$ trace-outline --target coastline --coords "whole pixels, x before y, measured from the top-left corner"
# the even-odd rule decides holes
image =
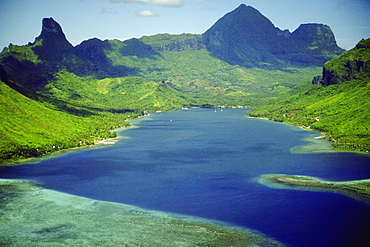
[[[0,167],[15,166],[29,164],[35,164],[44,160],[45,160],[65,155],[71,152],[79,151],[87,149],[104,148],[108,146],[113,145],[120,141],[129,137],[121,136],[117,135],[117,136],[112,138],[108,138],[98,141],[94,142],[94,144],[90,145],[78,146],[59,150],[54,152],[39,156],[16,160],[7,161],[0,163]],[[130,123],[130,125],[125,127],[121,127],[110,131],[113,132],[119,133],[124,131],[138,127],[131,123],[130,121],[136,121],[137,123],[143,120],[144,116],[146,119],[150,114],[145,115],[136,117],[136,118],[128,120]]]
[[[200,218],[144,209],[129,205],[95,200],[46,189],[30,181],[0,179],[0,191],[3,197],[0,208],[3,213],[0,216],[0,244],[9,246],[30,245],[53,245],[86,246],[191,246],[258,246],[285,246],[276,241],[249,231],[225,226],[217,222]]]
[[[302,139],[309,142],[308,144],[297,146],[290,149],[291,153],[297,154],[314,153],[330,153],[341,152],[345,152],[347,151],[338,150],[333,147],[331,141],[324,139],[325,135],[326,134],[322,133],[306,128],[292,124],[283,122],[278,122],[271,120],[267,118],[255,117],[247,116],[247,118],[251,118],[264,120],[279,123],[285,124],[304,130],[310,131],[313,133],[321,134],[318,136]]]
[[[308,176],[295,175],[279,174],[264,174],[259,177],[258,181],[259,183],[272,188],[281,189],[307,190],[312,191],[317,191],[339,193],[360,201],[370,205],[370,179],[347,181],[337,182],[331,181],[327,181],[312,177]]]
[[[319,136],[304,139],[305,141],[309,141],[310,143],[303,145],[291,148],[291,152],[296,154],[309,153],[334,153],[338,152],[343,153],[354,153],[359,154],[370,155],[370,153],[365,151],[360,151],[348,149],[338,149],[332,146],[333,142],[327,139],[325,139],[326,136],[324,132],[320,132],[310,128],[304,126],[300,126],[293,123],[281,122],[271,120],[267,118],[257,117],[252,117],[247,115],[247,118],[251,118],[265,120],[275,122],[277,123],[281,123],[296,127],[301,129],[304,130],[319,134]]]
[[[332,153],[336,152],[353,153],[364,154],[369,155],[369,153],[360,151],[352,150],[341,150],[337,149],[332,146],[333,142],[325,139],[325,133],[321,133],[317,131],[300,126],[295,125],[290,123],[278,122],[316,133],[320,133],[320,136],[304,139],[305,140],[311,142],[305,145],[294,147],[291,150],[292,153]],[[125,139],[125,136],[116,136],[118,137],[104,139],[104,140],[97,141],[92,145],[81,146],[64,149],[60,150],[40,156],[23,159],[7,161],[0,163],[0,167],[21,165],[28,164],[34,164],[46,159],[57,157],[66,154],[70,152],[81,150],[88,148],[100,148],[106,145],[112,145],[116,144],[120,140]],[[111,131],[118,133],[132,128],[136,128],[132,121],[136,122],[141,122],[145,116],[146,120],[151,114],[147,114],[129,120],[130,126],[118,128]],[[269,121],[276,122],[267,118],[258,117],[254,117],[246,115],[247,118],[251,118],[265,120]],[[177,110],[187,110],[186,108]],[[326,142],[327,144],[323,144]]]
[[[337,150],[332,146],[332,142],[322,138],[322,136],[318,136],[314,137],[310,137],[302,140],[307,141],[310,143],[303,145],[294,147],[290,149],[291,153],[295,154],[316,153],[330,153],[347,152],[345,151]]]

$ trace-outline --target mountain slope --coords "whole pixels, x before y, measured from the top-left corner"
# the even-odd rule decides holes
[[[334,142],[334,147],[341,149],[347,149],[362,151],[370,151],[370,70],[370,39],[360,41],[356,47],[345,53],[341,56],[330,61],[325,64],[323,70],[323,77],[321,83],[314,85],[304,84],[294,90],[291,95],[272,104],[261,107],[249,113],[250,116],[268,118],[275,121],[279,121],[307,127],[314,130],[320,131],[325,133],[326,137]]]
[[[205,45],[212,55],[231,64],[235,64],[247,67],[257,67],[269,69],[273,69],[286,67],[290,65],[301,66],[322,66],[327,61],[336,56],[340,55],[344,50],[338,47],[330,27],[322,24],[303,24],[291,34],[287,29],[283,31],[273,25],[273,23],[253,7],[242,4],[235,10],[227,14],[216,22],[212,27],[203,34],[203,38]]]
[[[207,48],[214,56],[231,64],[236,64],[249,67],[258,66],[265,64],[272,64],[281,63],[276,57],[270,54],[268,49],[274,36],[276,36],[277,30],[269,20],[252,7],[242,4],[235,10],[227,14],[216,22],[214,25],[203,34],[203,39]]]
[[[9,80],[20,86],[32,91],[36,91],[50,96],[47,85],[56,80],[55,76],[64,69],[81,77],[85,75],[91,80],[109,78],[116,78],[124,75],[139,76],[151,81],[160,82],[164,81],[167,85],[188,95],[197,98],[200,105],[208,104],[230,106],[242,105],[252,107],[259,105],[285,92],[299,82],[310,78],[319,72],[318,67],[286,68],[282,70],[271,70],[267,71],[259,69],[234,66],[213,57],[209,53],[202,44],[201,36],[190,34],[174,35],[162,34],[124,41],[91,39],[83,42],[71,50],[69,44],[58,25],[55,32],[44,33],[51,28],[43,28],[42,34],[32,43],[26,46],[8,46],[0,55],[0,64],[4,69]],[[52,48],[57,43],[58,37],[62,47],[68,47],[64,59],[60,62],[52,58],[46,58],[39,54],[48,53],[51,48],[62,54],[64,49]],[[60,91],[71,92],[66,83],[64,88],[59,87]],[[56,26],[55,21],[47,18],[46,23]],[[124,105],[117,105],[117,108],[128,108]],[[51,96],[59,97],[58,93]],[[53,42],[48,45],[48,40]]]
[[[119,117],[107,113],[100,115],[96,112],[90,112],[90,116],[77,116],[64,111],[49,109],[47,102],[43,103],[28,98],[14,90],[0,80],[0,119],[1,123],[0,128],[0,162],[36,156],[67,148],[92,144],[97,140],[114,136],[109,131],[109,129],[127,125],[125,121],[128,115],[123,115]],[[138,114],[130,113],[133,116]]]
[[[49,82],[42,91],[43,96],[17,86],[10,82],[5,83],[0,80],[0,119],[1,123],[0,130],[0,162],[36,156],[67,148],[93,144],[97,140],[115,136],[108,130],[127,125],[126,119],[132,118],[143,114],[143,110],[149,112],[159,110],[167,111],[180,108],[184,106],[192,106],[193,100],[188,97],[169,87],[164,83],[158,83],[135,77],[108,78],[99,80],[79,77],[63,69],[56,74],[53,80]],[[25,94],[21,94],[7,85],[7,83]],[[0,73],[1,80],[6,80],[6,74]]]
[[[118,113],[122,112],[139,111],[153,112],[158,110],[165,111],[174,110],[179,108],[192,106],[196,103],[193,99],[170,87],[165,82],[159,82],[149,81],[143,78],[137,77],[125,77],[98,79],[94,79],[79,77],[71,73],[66,70],[62,70],[55,75],[55,79],[49,82],[41,92],[49,97],[54,98],[75,104],[103,111],[114,112]]]
[[[290,67],[283,70],[272,70],[268,71],[255,68],[246,68],[235,65],[234,66],[211,56],[207,50],[200,48],[199,36],[187,34],[177,35],[162,34],[149,37],[144,37],[139,40],[154,47],[158,54],[150,57],[142,58],[135,56],[120,56],[119,51],[126,45],[118,40],[110,41],[112,48],[111,50],[106,50],[106,55],[116,67],[121,65],[138,69],[137,75],[146,79],[156,81],[164,81],[170,86],[190,96],[201,100],[204,104],[232,106],[241,105],[254,107],[277,96],[287,91],[289,87],[293,87],[299,82],[310,79],[316,74],[320,72],[320,68],[316,67],[294,68]]]
[[[44,18],[42,21],[42,30],[40,35],[36,38],[34,43],[39,43],[43,44],[32,48],[40,60],[46,60],[51,62],[58,63],[62,62],[66,57],[73,56],[73,47],[66,38],[64,34],[60,25],[52,18]]]

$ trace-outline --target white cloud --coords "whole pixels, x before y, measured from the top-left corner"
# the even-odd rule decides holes
[[[178,7],[182,5],[183,5],[183,0],[148,0],[152,3],[156,5],[162,6],[173,7]]]
[[[183,5],[183,0],[107,0],[113,3],[125,3],[136,2],[140,3],[156,5],[164,7],[179,7]]]
[[[158,15],[154,12],[150,10],[144,10],[137,13],[138,16],[151,17],[156,16]]]

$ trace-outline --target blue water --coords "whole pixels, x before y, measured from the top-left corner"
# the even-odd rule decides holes
[[[273,189],[257,183],[256,178],[262,174],[277,173],[307,175],[335,181],[365,179],[370,178],[370,156],[366,155],[343,153],[303,154],[291,154],[290,148],[309,143],[303,139],[319,135],[289,125],[245,117],[246,109],[227,109],[215,111],[210,109],[192,109],[180,111],[154,114],[142,121],[132,120],[140,128],[133,128],[119,133],[132,138],[121,140],[115,145],[99,149],[88,149],[69,153],[63,156],[41,161],[40,163],[0,169],[0,178],[32,179],[42,184],[47,188],[96,199],[130,204],[146,208],[203,217],[255,230],[290,246],[366,246],[370,241],[370,206],[366,204],[339,194],[319,192]]]

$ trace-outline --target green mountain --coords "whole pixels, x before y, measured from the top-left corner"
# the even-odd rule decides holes
[[[301,126],[322,132],[326,135],[326,138],[332,141],[334,146],[339,149],[366,151],[370,151],[370,114],[369,116],[370,102],[370,39],[365,40],[361,40],[356,46],[339,57],[325,63],[322,76],[313,80],[314,86],[307,82],[298,86],[290,92],[290,95],[271,104],[260,107],[249,113],[250,116],[267,118],[275,121],[279,121]]]
[[[119,127],[128,126],[126,120],[129,114],[133,117],[138,116],[140,113],[131,112],[118,116],[112,113],[103,113],[95,112],[87,108],[77,107],[69,103],[44,101],[35,100],[27,97],[0,81],[0,119],[1,123],[0,128],[0,162],[36,156],[53,152],[62,149],[93,144],[95,141],[116,136],[108,130]]]
[[[55,79],[55,75],[61,70],[65,70],[78,76],[93,79],[115,78],[125,76],[138,76],[151,81],[164,82],[169,86],[190,96],[198,99],[199,105],[222,105],[229,106],[242,105],[251,107],[272,99],[285,92],[299,81],[307,80],[319,72],[319,67],[287,67],[281,70],[270,70],[266,71],[258,68],[247,68],[237,65],[231,65],[212,56],[203,43],[202,35],[185,34],[179,35],[162,34],[123,41],[90,39],[73,48],[66,39],[59,24],[51,18],[45,18],[41,35],[32,43],[26,46],[15,46],[11,45],[0,54],[0,64],[6,72],[9,80],[24,88],[34,91],[58,97],[58,94],[49,93],[44,89],[51,88],[47,84]],[[69,90],[66,84],[65,92]]]
[[[80,77],[66,70],[62,70],[57,73],[52,81],[50,81],[40,93],[49,97],[82,106],[109,112],[121,113],[133,111],[138,112],[143,112],[166,111],[178,109],[184,107],[190,107],[196,105],[196,101],[182,93],[170,87],[164,82],[159,82],[149,81],[140,77],[121,77],[115,78],[95,79]]]
[[[322,24],[301,24],[298,29],[291,33],[287,30],[283,31],[273,25],[273,23],[253,7],[242,4],[235,10],[227,14],[216,22],[212,27],[203,34],[204,44],[212,55],[231,64],[240,65],[246,67],[256,67],[270,69],[283,68],[289,66],[321,66],[327,61],[341,54],[344,50],[338,47],[330,27]]]
[[[231,106],[241,105],[248,106],[255,106],[276,97],[296,85],[297,81],[303,81],[309,79],[321,70],[317,67],[309,67],[299,68],[289,67],[282,70],[264,70],[257,68],[246,68],[236,65],[231,65],[214,57],[201,45],[199,35],[187,34],[178,35],[161,34],[152,36],[139,38],[139,41],[152,47],[158,54],[152,53],[151,57],[135,56],[122,56],[119,51],[126,47],[126,41],[122,42],[116,40],[110,41],[112,48],[111,50],[106,50],[106,56],[112,61],[115,66],[124,66],[137,69],[136,75],[154,81],[165,81],[166,84],[175,89],[197,99],[204,104]]]
[[[303,25],[294,32],[277,30],[270,21],[253,8],[242,5],[221,19],[204,34],[183,34],[179,35],[161,34],[123,41],[91,39],[87,40],[76,46],[72,46],[66,38],[60,25],[52,18],[43,18],[41,33],[33,42],[23,46],[16,46],[11,44],[0,53],[0,78],[3,89],[0,94],[4,106],[2,112],[14,108],[15,118],[4,112],[2,121],[7,128],[2,130],[2,157],[6,160],[18,157],[26,157],[52,151],[57,147],[63,148],[91,143],[95,140],[109,135],[107,130],[124,124],[123,119],[154,111],[165,111],[194,106],[213,107],[231,107],[235,106],[254,107],[268,103],[286,94],[300,82],[310,79],[320,71],[319,65],[343,51],[337,47],[329,27],[318,24]],[[48,127],[49,120],[47,114],[58,120],[52,127]],[[21,126],[22,120],[29,123],[10,131],[9,126]],[[58,122],[65,127],[58,126]],[[18,106],[12,102],[18,102]]]
[[[115,137],[109,130],[129,125],[125,120],[143,115],[145,111],[150,112],[160,110],[167,111],[193,105],[194,100],[162,83],[153,82],[139,77],[129,77],[94,79],[79,77],[65,70],[60,71],[54,75],[54,79],[47,84],[44,89],[36,93],[15,84],[7,79],[4,70],[0,70],[0,92],[1,112],[0,119],[1,123],[0,130],[0,162],[36,156],[72,147],[90,145],[101,139]]]

